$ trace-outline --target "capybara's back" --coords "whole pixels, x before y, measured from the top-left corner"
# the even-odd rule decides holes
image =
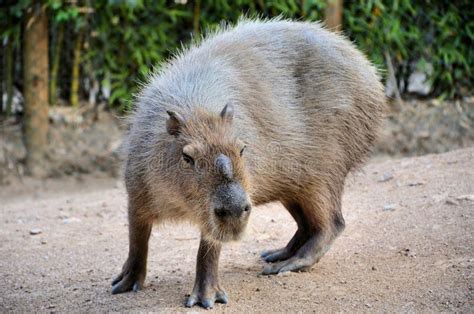
[[[323,28],[319,24],[278,20],[264,21],[243,20],[237,26],[216,32],[179,54],[152,77],[139,96],[127,142],[128,149],[126,180],[129,197],[130,232],[131,248],[142,247],[145,240],[136,240],[139,230],[149,230],[152,222],[167,219],[189,219],[201,228],[203,249],[210,250],[221,242],[238,238],[246,224],[251,206],[278,200],[289,210],[299,229],[285,248],[265,252],[261,255],[270,264],[263,271],[268,274],[309,268],[321,258],[344,227],[341,211],[341,198],[346,174],[364,160],[374,143],[385,105],[384,91],[376,70],[348,40]],[[199,291],[202,278],[198,275],[196,286],[187,304],[204,303],[210,299]],[[118,285],[117,292],[131,289],[130,282],[143,282],[143,277]],[[205,263],[205,257],[198,256],[198,263]]]

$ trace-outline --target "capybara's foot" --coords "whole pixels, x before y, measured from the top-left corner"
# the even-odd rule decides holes
[[[283,261],[288,259],[292,257],[298,250],[298,249],[302,247],[308,239],[308,235],[302,229],[298,229],[293,237],[285,247],[280,249],[272,250],[268,250],[261,253],[261,257],[267,262],[271,263],[279,261]]]
[[[320,233],[312,236],[290,257],[286,259],[264,267],[262,274],[267,275],[291,271],[308,271],[314,264],[318,262],[323,255],[327,252],[333,239],[334,238]]]
[[[312,259],[305,257],[292,257],[286,260],[265,266],[261,274],[267,275],[276,274],[291,271],[306,271],[310,269],[315,263]]]
[[[204,309],[209,309],[213,308],[213,307],[216,302],[225,304],[228,302],[228,298],[226,292],[218,288],[207,286],[200,289],[194,289],[191,295],[187,299],[185,305],[187,307],[191,307],[197,304],[201,305]]]
[[[112,294],[117,294],[133,290],[135,293],[142,289],[145,278],[146,271],[144,267],[140,267],[136,265],[138,263],[131,263],[127,260],[125,264],[121,273],[113,280],[112,285]]]
[[[228,300],[227,294],[220,288],[218,276],[218,264],[221,247],[221,243],[211,242],[204,237],[201,237],[197,260],[196,271],[196,277],[194,287],[192,292],[185,302],[185,307],[191,307],[198,304],[207,309],[213,308],[213,307],[216,302],[226,304]]]
[[[268,250],[264,251],[261,253],[261,257],[267,262],[271,263],[288,259],[292,256],[292,252],[286,247],[283,248],[274,250]]]

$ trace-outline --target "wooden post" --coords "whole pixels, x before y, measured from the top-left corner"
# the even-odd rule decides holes
[[[343,0],[327,0],[327,4],[325,11],[325,22],[328,29],[336,31],[340,31],[342,28],[342,24],[343,4]]]
[[[44,167],[44,159],[47,148],[48,118],[48,27],[48,20],[43,1],[34,0],[28,9],[26,15],[24,32],[23,61],[24,98],[25,102],[23,126],[23,132],[25,144],[27,152],[26,161],[26,166],[29,173],[35,176],[42,176],[46,174]]]

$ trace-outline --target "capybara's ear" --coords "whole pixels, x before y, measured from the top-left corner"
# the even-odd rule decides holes
[[[234,109],[232,104],[228,103],[230,104],[225,105],[225,106],[221,112],[220,115],[223,120],[230,122],[232,121],[234,113]]]
[[[167,111],[169,118],[166,123],[167,132],[171,135],[175,135],[175,136],[179,135],[181,129],[185,122],[184,118],[178,113],[173,111]]]

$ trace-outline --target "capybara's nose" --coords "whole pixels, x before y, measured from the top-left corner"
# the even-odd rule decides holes
[[[243,202],[245,203],[234,204],[226,206],[218,207],[216,207],[214,211],[215,211],[216,216],[220,218],[241,218],[244,213],[247,214],[249,213],[251,209],[251,205],[247,202]]]

